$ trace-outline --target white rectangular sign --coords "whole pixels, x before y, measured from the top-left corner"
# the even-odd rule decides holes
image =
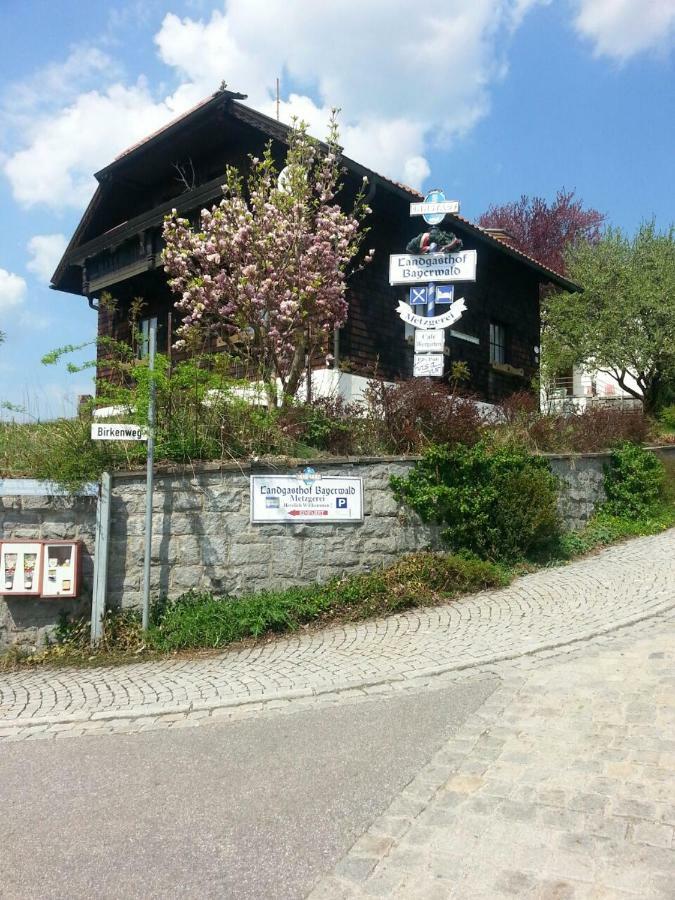
[[[405,254],[390,255],[389,281],[391,285],[435,282],[476,281],[477,250],[463,250],[456,252],[423,254],[419,255]]]
[[[414,216],[428,214],[458,214],[460,209],[460,201],[448,200],[436,202],[415,202],[410,204],[410,216]]]
[[[438,329],[428,330],[416,329],[415,334],[415,353],[443,352],[445,345],[445,329]]]
[[[324,476],[302,472],[295,475],[253,475],[250,479],[250,506],[252,523],[280,522],[289,524],[306,522],[327,523],[341,523],[363,521],[363,491],[362,478],[356,477]]]
[[[444,362],[445,358],[443,354],[429,353],[421,354],[415,353],[414,360],[413,376],[418,377],[442,377],[444,373]]]
[[[146,441],[148,438],[147,429],[141,427],[133,424],[103,423],[93,423],[91,426],[91,439],[97,440],[138,441]]]

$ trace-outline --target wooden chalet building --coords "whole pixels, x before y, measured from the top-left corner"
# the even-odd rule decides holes
[[[87,297],[90,307],[98,310],[98,334],[130,340],[129,311],[133,298],[144,298],[143,317],[158,317],[158,351],[167,352],[177,323],[174,302],[161,262],[163,218],[174,208],[188,218],[221,200],[224,168],[229,164],[245,169],[250,154],[259,156],[270,139],[279,162],[284,162],[288,127],[244,105],[244,96],[223,89],[151,136],[127,150],[95,175],[99,185],[52,278],[53,289]],[[537,371],[540,338],[539,285],[548,281],[574,291],[575,285],[509,245],[503,235],[487,232],[459,216],[447,216],[442,228],[453,231],[464,242],[464,249],[477,249],[477,279],[456,285],[457,295],[465,297],[467,310],[446,337],[450,360],[467,362],[471,376],[470,389],[487,402],[529,387]],[[410,239],[426,228],[421,218],[409,216],[409,204],[422,198],[417,191],[380,176],[345,156],[345,197],[353,196],[365,174],[369,180],[370,230],[366,245],[376,248],[374,261],[352,277],[349,283],[349,318],[335,339],[335,368],[316,373],[316,390],[337,390],[348,399],[358,395],[366,377],[374,374],[390,380],[412,376],[413,334],[395,312],[398,301],[407,298],[407,289],[388,285],[388,254],[404,252]],[[97,299],[104,290],[110,292],[118,303],[114,312],[98,307]]]

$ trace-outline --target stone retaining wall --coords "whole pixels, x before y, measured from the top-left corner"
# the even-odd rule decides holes
[[[277,461],[273,464],[207,465],[193,471],[179,470],[156,475],[153,506],[152,593],[175,596],[191,588],[234,594],[326,580],[332,576],[361,571],[393,562],[399,555],[427,547],[440,548],[439,529],[423,524],[415,513],[395,502],[388,484],[391,474],[404,475],[414,466],[415,459],[353,459],[310,462],[321,474],[361,476],[364,482],[364,521],[346,524],[252,525],[249,520],[249,478],[252,473],[292,473],[308,464]],[[84,544],[83,590],[79,602],[0,597],[0,649],[12,643],[39,643],[57,621],[60,610],[88,611],[91,595],[96,500],[92,497],[0,496],[3,538],[81,539]],[[138,606],[141,599],[144,540],[145,473],[117,473],[114,477],[108,581],[109,606]],[[603,466],[608,458],[606,454],[550,455],[551,466],[561,481],[559,508],[567,527],[581,528],[603,497]],[[675,446],[658,451],[675,462]]]
[[[253,473],[293,474],[308,465],[265,467],[235,466],[189,474],[163,475],[156,478],[153,508],[152,591],[174,596],[190,588],[237,594],[326,580],[335,575],[366,570],[392,562],[399,555],[425,547],[441,547],[437,528],[423,524],[413,511],[397,506],[388,484],[391,474],[404,475],[415,465],[413,460],[389,460],[357,461],[347,459],[328,465],[315,460],[310,464],[323,475],[362,476],[364,483],[364,521],[337,525],[309,524],[250,524],[249,477]],[[108,594],[111,605],[137,605],[141,600],[145,504],[145,480],[143,475],[115,476],[112,506],[112,532]]]
[[[26,539],[79,540],[83,543],[82,562],[82,575],[80,597],[76,599],[48,599],[0,596],[0,650],[12,645],[36,646],[44,642],[45,636],[52,631],[63,611],[79,615],[88,615],[91,607],[91,592],[93,577],[93,560],[96,511],[96,497],[39,496],[23,496],[0,496],[0,511],[1,533],[4,540]]]

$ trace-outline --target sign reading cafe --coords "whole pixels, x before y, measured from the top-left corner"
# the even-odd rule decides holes
[[[323,476],[309,467],[295,475],[252,475],[250,481],[250,507],[252,523],[300,523],[305,522],[328,523],[340,523],[363,521],[363,490],[362,479],[358,477]]]

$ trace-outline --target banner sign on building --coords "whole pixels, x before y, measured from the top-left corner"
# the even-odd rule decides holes
[[[250,514],[252,523],[339,523],[363,521],[363,486],[361,477],[323,476],[308,468],[296,475],[252,475],[250,479]]]
[[[417,328],[428,330],[435,329],[443,329],[448,327],[458,321],[466,309],[464,298],[460,298],[452,304],[447,312],[437,316],[425,316],[417,314],[406,302],[400,301],[396,310],[403,321]]]
[[[415,334],[415,353],[442,353],[445,346],[445,333],[444,329],[432,329],[428,330],[416,329]]]
[[[390,256],[389,281],[391,285],[434,282],[469,281],[476,281],[477,250],[462,250],[457,252],[420,254],[395,254]]]
[[[91,439],[98,440],[137,441],[148,441],[148,432],[146,428],[132,424],[104,423],[95,423],[91,425]]]
[[[418,354],[416,353],[414,357],[413,374],[414,377],[442,377],[444,373],[444,364],[445,358],[442,353],[428,353]]]

